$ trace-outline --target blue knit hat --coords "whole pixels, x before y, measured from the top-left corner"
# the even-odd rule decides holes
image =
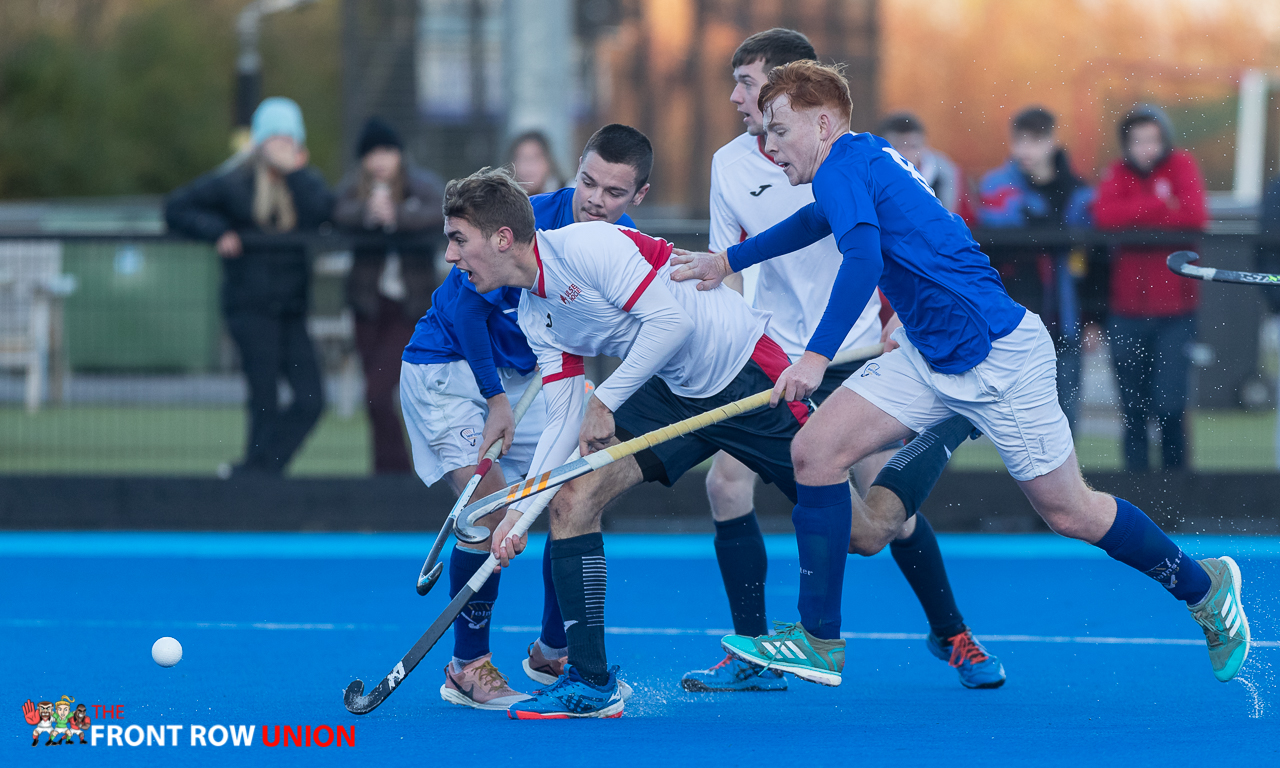
[[[269,138],[281,135],[291,137],[300,145],[305,144],[306,134],[301,111],[297,103],[290,99],[282,97],[271,97],[262,101],[253,114],[251,128],[252,145],[259,145]]]

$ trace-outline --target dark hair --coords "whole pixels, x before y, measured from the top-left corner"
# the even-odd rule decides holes
[[[640,190],[647,182],[653,168],[653,150],[649,139],[640,131],[632,127],[616,123],[605,126],[594,133],[588,141],[583,150],[583,156],[593,152],[606,162],[629,165],[636,171],[636,181],[634,191]]]
[[[442,206],[444,216],[464,219],[479,230],[487,238],[503,226],[510,227],[517,242],[527,242],[533,239],[536,227],[534,214],[529,198],[508,169],[486,167],[464,178],[451,180],[446,186]]]
[[[925,133],[923,123],[914,114],[907,112],[898,112],[889,115],[882,119],[878,126],[876,133],[883,136],[890,133],[897,134]]]
[[[773,28],[751,35],[742,42],[733,55],[731,66],[735,68],[763,60],[765,73],[775,67],[801,60],[817,60],[817,55],[809,39],[803,34],[795,30],[784,28]]]
[[[1040,106],[1035,106],[1023,110],[1016,115],[1012,121],[1011,128],[1013,132],[1024,132],[1039,136],[1044,136],[1053,132],[1056,126],[1056,121],[1052,113]]]

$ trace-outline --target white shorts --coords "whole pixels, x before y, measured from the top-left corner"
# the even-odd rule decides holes
[[[1048,473],[1065,463],[1074,448],[1072,434],[1058,399],[1055,348],[1039,316],[1028,311],[1018,327],[994,343],[988,358],[962,374],[940,374],[929,365],[900,328],[891,336],[901,347],[867,363],[842,384],[917,433],[956,413],[965,416],[993,442],[1013,478],[1022,482]]]
[[[468,363],[464,360],[438,364],[417,364],[402,362],[400,381],[402,410],[412,449],[412,456],[416,473],[429,487],[450,471],[475,465],[488,409]],[[539,438],[545,429],[546,413],[544,396],[540,392],[516,428],[512,447],[499,461],[506,484],[518,482],[528,472]],[[499,368],[499,377],[513,408],[536,374],[522,375],[513,369]]]

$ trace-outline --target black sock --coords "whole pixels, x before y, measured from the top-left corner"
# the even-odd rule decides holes
[[[609,678],[604,639],[604,607],[607,578],[607,569],[601,532],[551,541],[552,572],[557,598],[564,621],[570,662],[585,681],[598,686],[606,684]]]
[[[894,455],[876,477],[873,486],[882,486],[895,493],[905,506],[907,518],[916,513],[923,502],[929,495],[949,460],[952,452],[972,434],[973,426],[966,418],[957,415],[927,429]]]
[[[915,593],[924,611],[933,634],[945,641],[952,636],[962,633],[965,628],[962,616],[956,604],[934,532],[926,518],[917,512],[915,530],[909,538],[892,541],[890,549],[893,558]]]
[[[730,607],[735,634],[748,637],[757,637],[768,633],[765,611],[764,587],[767,570],[767,554],[756,514],[753,509],[748,515],[726,521],[715,521],[716,534],[714,541],[716,555]]]

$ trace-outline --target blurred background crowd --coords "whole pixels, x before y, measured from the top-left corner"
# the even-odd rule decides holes
[[[443,274],[440,203],[443,180],[507,162],[531,195],[573,185],[581,142],[605,122],[629,123],[649,135],[657,154],[650,193],[633,215],[641,229],[686,247],[706,248],[710,154],[742,130],[731,104],[730,54],[746,35],[779,24],[809,34],[823,59],[846,63],[855,103],[854,126],[883,136],[917,167],[943,203],[971,226],[1015,298],[1045,318],[1059,351],[1059,388],[1087,470],[1230,471],[1275,469],[1280,289],[1206,287],[1170,274],[1163,262],[1171,250],[1198,249],[1213,266],[1280,271],[1280,181],[1265,183],[1280,172],[1280,1],[1061,0],[1049,14],[1034,0],[836,0],[799,4],[771,0],[208,0],[7,0],[0,8],[0,474],[350,475],[411,473],[397,402],[400,354]],[[956,456],[959,468],[993,469],[998,459],[980,444]]]

